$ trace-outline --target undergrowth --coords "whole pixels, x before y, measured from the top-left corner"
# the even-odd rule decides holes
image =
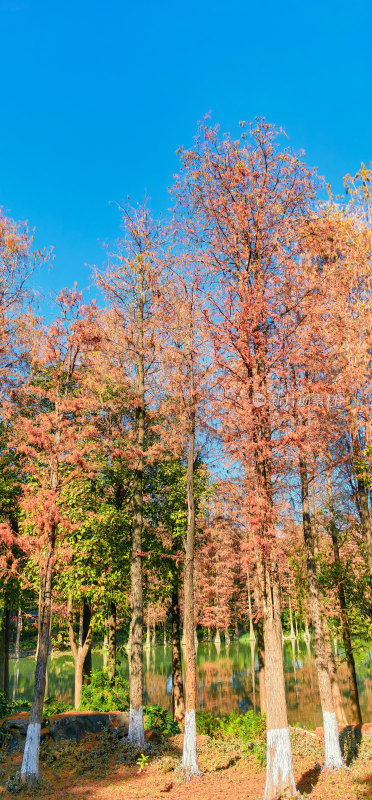
[[[239,747],[245,754],[253,754],[256,758],[260,765],[264,765],[266,761],[266,749],[265,740],[266,724],[265,717],[260,714],[255,714],[251,709],[244,714],[239,714],[235,712],[218,717],[204,711],[198,712],[196,716],[197,733],[204,734],[215,740],[222,740],[226,749],[226,743],[232,740],[239,743]],[[228,760],[232,758],[234,756],[228,756]]]
[[[119,673],[115,673],[114,677],[110,678],[106,669],[100,670],[92,670],[90,683],[82,685],[79,710],[86,710],[98,712],[121,711],[129,709],[129,686],[127,681],[123,679]]]

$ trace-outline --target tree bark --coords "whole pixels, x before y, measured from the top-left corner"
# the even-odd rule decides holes
[[[10,613],[6,605],[7,601],[7,594],[5,589],[5,607],[2,612],[0,636],[0,691],[4,693],[6,699],[9,699],[9,635]]]
[[[136,376],[138,403],[136,410],[136,443],[139,455],[134,475],[132,547],[131,576],[131,591],[132,613],[130,627],[129,675],[130,701],[128,740],[141,749],[145,744],[143,713],[143,597],[142,574],[142,560],[141,556],[142,544],[143,510],[143,483],[144,461],[143,455],[145,431],[145,405],[144,360],[143,354],[144,344],[144,270],[141,262],[138,279],[139,283],[139,293],[137,357]]]
[[[359,498],[360,508],[360,515],[362,531],[364,539],[370,576],[370,581],[372,586],[372,521],[368,504],[368,492],[362,481],[358,478],[357,483],[357,490]]]
[[[362,719],[356,675],[355,663],[352,649],[346,597],[344,583],[342,577],[341,562],[338,543],[338,534],[335,517],[330,466],[327,458],[327,487],[330,516],[330,529],[333,547],[334,561],[339,571],[338,592],[338,596],[341,612],[341,626],[347,666],[350,698],[352,717],[352,724],[357,725],[362,725]]]
[[[40,627],[39,643],[35,671],[33,696],[21,769],[21,781],[31,786],[37,781],[39,772],[39,761],[40,733],[45,692],[47,663],[50,640],[51,596],[54,549],[54,534],[49,541],[46,565],[43,583],[41,602]]]
[[[361,459],[361,452],[360,441],[356,419],[353,413],[351,397],[348,391],[345,391],[345,396],[349,428],[352,445],[352,458],[351,471],[355,479],[356,499],[356,503],[360,519],[362,534],[365,546],[371,587],[372,589],[372,520],[369,508],[368,499],[368,491],[364,483],[356,473],[355,462]]]
[[[74,693],[74,701],[75,709],[78,709],[80,705],[81,693],[83,682],[84,659],[84,655],[81,648],[79,648],[77,656],[75,663],[75,670]]]
[[[260,593],[260,591],[257,580],[254,587],[255,606],[256,608],[256,615],[259,614],[256,619],[257,641],[259,672],[259,682],[260,704],[261,714],[266,714],[266,700],[265,677],[265,650],[264,637],[263,608],[263,603]]]
[[[86,684],[90,683],[92,667],[92,659],[91,644],[90,644],[87,652],[84,659],[83,668],[83,683]],[[88,635],[92,615],[91,613],[91,609],[88,603],[84,600],[83,615],[83,643],[85,642]]]
[[[41,631],[41,620],[42,598],[42,579],[40,579],[40,582],[38,598],[38,610],[37,631],[38,631],[37,638],[37,643],[35,657],[35,661],[37,661]]]
[[[15,651],[15,658],[18,659],[20,655],[20,640],[22,628],[22,612],[20,607],[18,608],[17,621],[17,630],[16,634]]]
[[[282,634],[279,586],[275,574],[270,574],[269,570],[265,568],[264,615],[265,672],[267,740],[267,754],[266,781],[264,793],[264,800],[273,800],[285,792],[291,796],[296,796],[296,791],[293,770],[293,762],[287,714],[282,644]]]
[[[257,632],[257,647],[258,651],[259,673],[259,682],[260,704],[261,714],[266,714],[266,691],[265,668],[265,655],[264,632],[263,618],[262,617],[257,620],[256,626]]]
[[[325,616],[323,615],[322,619],[327,661],[327,666],[331,682],[332,692],[336,716],[338,725],[343,726],[347,726],[347,717],[343,706],[340,688],[337,676],[336,664],[327,623]]]
[[[315,657],[323,719],[325,750],[325,768],[338,769],[344,766],[339,741],[338,729],[333,698],[331,682],[328,667],[321,612],[318,581],[314,551],[314,545],[310,515],[307,469],[304,457],[300,454],[300,471],[302,506],[304,539],[305,540],[307,573],[310,597],[310,609],[313,631]]]
[[[74,704],[76,709],[79,707],[83,682],[84,670],[84,663],[91,647],[93,636],[93,616],[89,607],[89,616],[86,611],[85,623],[84,627],[84,606],[82,605],[79,612],[79,632],[77,640],[74,633],[74,617],[71,598],[69,597],[67,613],[67,622],[70,645],[74,660],[75,670]],[[88,617],[89,619],[89,626],[87,627]]]
[[[251,641],[255,639],[255,635],[253,626],[252,613],[251,591],[249,571],[247,571],[247,593],[248,605],[249,621],[250,635],[249,637]]]
[[[184,599],[185,605],[184,614],[185,650],[185,721],[183,745],[182,768],[189,777],[199,774],[197,759],[196,726],[196,662],[194,628],[194,549],[195,527],[194,486],[195,417],[192,348],[192,340],[190,336],[189,366],[190,394],[188,446],[187,471],[187,507],[188,511],[184,576]]]
[[[111,600],[110,609],[110,613],[108,621],[108,675],[110,680],[114,680],[116,669],[116,604]]]
[[[293,624],[293,620],[292,607],[290,593],[289,596],[289,605],[290,625],[290,637],[291,639],[295,639],[295,633]]]
[[[176,586],[172,592],[172,603],[171,607],[172,623],[172,703],[173,719],[177,722],[183,724],[185,715],[185,709],[182,670],[180,631],[180,614],[178,589]]]
[[[108,659],[108,619],[105,619],[105,631],[103,645],[103,667],[107,669]]]

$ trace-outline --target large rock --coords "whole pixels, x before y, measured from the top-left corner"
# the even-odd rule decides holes
[[[92,733],[110,732],[120,740],[127,735],[129,724],[129,712],[73,713],[63,713],[49,718],[49,725],[43,720],[43,727],[41,731],[41,739],[51,736],[55,742],[66,741],[80,742],[85,735]],[[1,729],[5,735],[5,744],[8,750],[23,750],[29,719],[27,711],[6,719],[3,723]]]
[[[21,712],[20,714],[12,716],[4,721],[1,726],[1,730],[5,735],[4,743],[6,748],[9,752],[19,751],[23,751],[24,747],[29,720],[29,716],[28,712]],[[49,727],[43,727],[41,730],[41,740],[49,737]],[[43,720],[43,725],[45,726],[45,720]]]
[[[15,731],[22,736],[26,736],[27,729],[29,721],[29,713],[23,712],[7,719],[2,723],[1,729],[6,732]]]
[[[111,720],[110,729],[113,730],[117,738],[121,739],[127,736],[129,727],[129,712],[119,712],[110,714]]]
[[[105,730],[115,730],[118,736],[123,735],[127,732],[129,723],[129,714],[119,713],[88,713],[66,714],[59,715],[50,719],[50,734],[54,741],[61,741],[66,740],[79,742],[86,734],[93,733],[99,733]]]

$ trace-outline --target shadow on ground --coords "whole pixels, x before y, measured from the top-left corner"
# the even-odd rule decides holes
[[[301,794],[310,794],[316,785],[319,779],[321,773],[321,769],[320,765],[316,765],[316,766],[306,771],[301,777],[297,783],[297,788]]]

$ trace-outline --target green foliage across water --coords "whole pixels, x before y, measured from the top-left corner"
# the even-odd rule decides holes
[[[31,704],[28,700],[8,700],[3,692],[0,692],[0,719],[22,711],[26,711],[30,709]]]
[[[6,717],[10,712],[11,708],[11,704],[9,702],[6,698],[3,692],[0,692],[0,718]]]
[[[79,710],[86,710],[98,712],[125,710],[129,709],[129,687],[128,682],[117,673],[111,680],[106,669],[102,670],[92,670],[90,683],[82,686]]]
[[[51,717],[55,715],[64,713],[73,709],[73,704],[65,702],[58,699],[53,695],[53,696],[46,698],[44,702],[43,713],[43,717]]]

